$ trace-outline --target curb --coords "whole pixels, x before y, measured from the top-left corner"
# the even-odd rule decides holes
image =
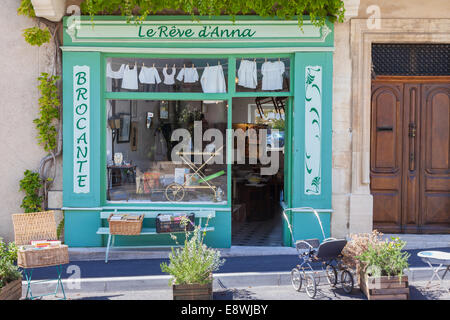
[[[159,275],[155,276],[114,277],[102,278],[62,279],[66,294],[70,294],[92,292],[110,292],[131,291],[154,290],[170,290],[169,283],[171,276],[165,275]],[[224,273],[214,274],[213,289],[218,290],[245,287],[272,286],[287,286],[291,285],[290,272],[250,272],[246,273]],[[429,280],[432,274],[431,269],[426,267],[417,267],[405,272],[409,277],[410,282]],[[56,284],[56,280],[45,283],[46,284],[32,281],[32,289],[34,295],[44,294],[54,290]],[[22,285],[25,291],[27,285],[26,281],[22,281]]]

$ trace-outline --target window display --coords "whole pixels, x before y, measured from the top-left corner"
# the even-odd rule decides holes
[[[106,68],[107,88],[109,92],[126,92],[130,90],[138,92],[188,92],[211,93],[227,93],[227,81],[228,59],[186,59],[138,58],[108,58]]]
[[[106,105],[108,118],[107,139],[107,168],[108,188],[107,197],[108,201],[149,202],[162,202],[225,203],[227,199],[227,173],[225,142],[227,123],[227,101],[167,101],[145,100],[109,100]],[[132,111],[134,104],[137,111]]]
[[[290,58],[252,58],[242,58],[236,61],[236,92],[281,91],[289,92],[290,80]]]

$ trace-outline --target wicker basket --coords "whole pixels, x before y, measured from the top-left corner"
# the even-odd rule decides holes
[[[115,235],[139,235],[141,231],[144,215],[139,215],[139,219],[133,220],[110,220],[113,215],[112,213],[108,219],[109,224],[110,234]]]
[[[18,258],[17,263],[19,267],[26,268],[31,268],[53,266],[58,265],[65,264],[69,263],[68,245],[62,245],[58,247],[53,247],[31,250],[26,250],[18,249]]]
[[[40,212],[17,214],[12,215],[14,229],[15,241],[16,245],[28,245],[34,240],[57,240],[57,228],[54,215],[54,211],[43,211],[45,212]]]

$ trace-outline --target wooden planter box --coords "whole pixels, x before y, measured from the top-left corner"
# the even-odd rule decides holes
[[[190,284],[174,285],[172,286],[173,290],[173,300],[212,300],[213,292],[212,288],[213,284],[211,282],[207,284]]]
[[[367,276],[364,272],[360,272],[360,287],[361,291],[365,294],[368,300],[409,300],[409,293],[408,276],[404,274],[401,279],[397,276],[388,277],[388,276],[375,277],[371,277]]]
[[[19,300],[22,296],[22,278],[19,279],[8,283],[3,287],[0,290],[0,300]]]

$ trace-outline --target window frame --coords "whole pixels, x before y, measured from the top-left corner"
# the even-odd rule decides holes
[[[232,138],[231,132],[232,126],[232,98],[264,97],[276,97],[278,96],[287,97],[291,100],[294,95],[294,53],[242,54],[152,54],[142,53],[138,54],[122,53],[101,53],[101,128],[101,181],[104,181],[100,190],[101,198],[101,203],[106,207],[140,207],[144,208],[151,207],[160,207],[164,208],[171,207],[177,208],[184,207],[231,208],[232,184],[231,178],[232,168],[231,158],[232,154],[231,149],[227,148],[226,158],[227,160],[227,192],[226,203],[205,202],[200,204],[185,201],[175,202],[165,202],[139,201],[133,202],[121,200],[107,200],[108,185],[107,180],[107,158],[106,160],[107,148],[106,140],[107,132],[107,118],[106,113],[108,100],[164,100],[177,101],[223,100],[228,102],[227,121],[227,128],[228,132],[225,143],[231,146]],[[157,92],[108,92],[106,86],[107,81],[106,72],[106,66],[108,58],[155,59],[161,58],[170,59],[179,59],[183,58],[202,59],[227,59],[228,63],[227,86],[227,93]],[[266,91],[244,92],[236,92],[236,86],[235,79],[237,75],[236,68],[237,60],[244,59],[263,58],[272,59],[285,58],[289,58],[289,91]],[[290,118],[291,110],[286,109],[286,120]],[[291,138],[288,134],[288,145],[291,145]],[[288,165],[288,156],[285,161]],[[287,105],[292,106],[292,101]],[[289,127],[289,121],[286,122]]]

